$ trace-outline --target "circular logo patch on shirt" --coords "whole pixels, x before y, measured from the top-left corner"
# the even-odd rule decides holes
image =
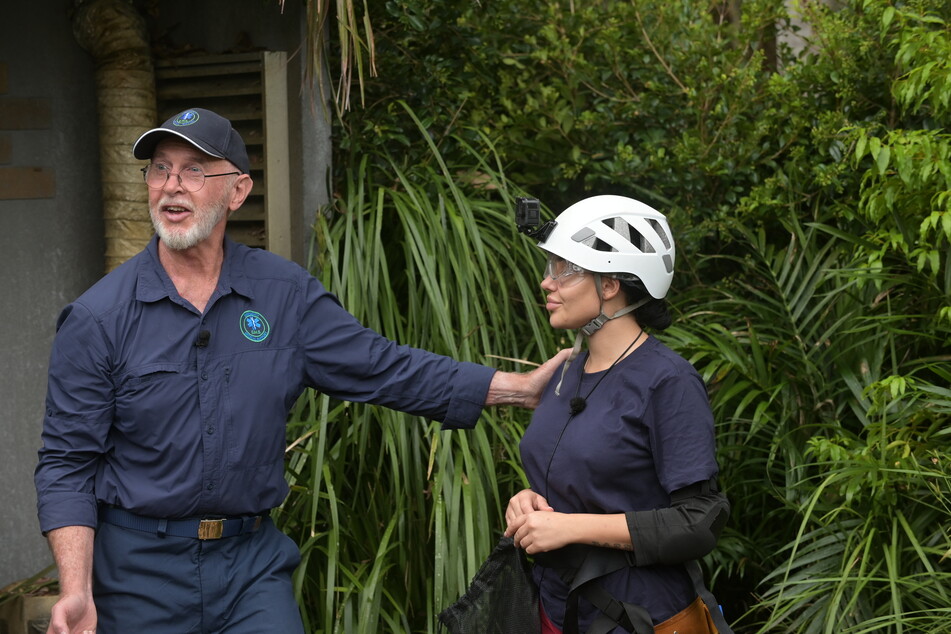
[[[243,335],[252,342],[260,342],[267,338],[270,332],[270,328],[269,324],[263,315],[256,311],[248,310],[241,315],[240,322],[240,329]]]
[[[196,123],[199,119],[199,114],[193,110],[187,110],[182,113],[172,121],[172,124],[176,126],[187,126]]]

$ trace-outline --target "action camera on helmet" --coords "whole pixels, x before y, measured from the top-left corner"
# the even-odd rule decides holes
[[[556,221],[550,221],[540,226],[541,221],[540,204],[537,199],[524,197],[516,197],[515,218],[518,231],[532,238],[538,239],[540,242],[544,242],[556,225]]]

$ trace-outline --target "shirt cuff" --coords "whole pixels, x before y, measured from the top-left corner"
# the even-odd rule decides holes
[[[442,423],[442,430],[474,428],[484,408],[490,384],[496,370],[483,365],[467,362],[460,362],[456,374],[452,395],[446,416]]]
[[[67,526],[87,526],[95,529],[98,524],[98,502],[95,495],[72,492],[51,492],[43,495],[38,501],[37,505],[40,528],[44,535],[50,531]]]

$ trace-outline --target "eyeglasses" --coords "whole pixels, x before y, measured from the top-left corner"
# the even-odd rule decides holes
[[[544,277],[552,279],[558,287],[570,287],[580,282],[584,277],[585,269],[560,257],[550,254],[546,265]]]
[[[200,167],[188,167],[177,173],[172,172],[169,166],[159,163],[155,163],[141,169],[147,186],[152,189],[163,189],[171,176],[177,176],[183,188],[189,192],[197,192],[204,186],[205,179],[231,175],[238,175],[242,172],[235,171],[217,174],[205,174]]]

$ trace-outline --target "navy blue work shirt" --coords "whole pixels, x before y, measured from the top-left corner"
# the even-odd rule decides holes
[[[493,370],[394,343],[361,325],[325,288],[302,268],[271,253],[225,240],[225,257],[216,289],[203,315],[179,295],[158,259],[156,237],[146,249],[95,284],[60,314],[51,356],[42,445],[35,474],[40,524],[44,532],[68,525],[96,526],[99,503],[112,504],[145,516],[176,518],[215,514],[234,515],[262,513],[282,502],[288,490],[284,477],[285,425],[289,409],[307,386],[344,400],[370,402],[443,422],[444,428],[473,427],[482,411]]]

